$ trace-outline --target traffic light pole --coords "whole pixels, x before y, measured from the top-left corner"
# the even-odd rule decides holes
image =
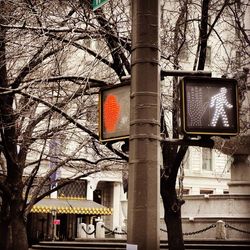
[[[139,250],[158,250],[160,246],[159,232],[160,232],[159,204],[160,188],[160,95],[160,66],[159,62],[160,58],[159,39],[159,20],[160,0],[134,0],[132,3],[132,63],[131,85],[130,132],[129,165],[128,209],[128,244],[137,246]]]

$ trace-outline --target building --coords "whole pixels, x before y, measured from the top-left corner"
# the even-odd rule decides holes
[[[124,1],[111,1],[106,7],[111,21],[119,24],[119,32],[113,34],[119,36],[118,42],[113,36],[108,37],[116,47],[110,48],[105,36],[96,30],[97,21],[93,13],[86,13],[84,8],[75,8],[74,4],[68,6],[66,2],[53,9],[49,6],[40,9],[41,20],[37,23],[31,10],[27,20],[23,19],[26,15],[17,14],[18,18],[15,18],[12,37],[8,37],[14,46],[8,48],[9,57],[13,56],[9,75],[13,77],[18,76],[18,72],[23,70],[24,61],[28,61],[26,67],[30,74],[22,81],[26,84],[24,89],[29,93],[28,87],[32,87],[30,93],[43,100],[35,111],[28,108],[32,105],[37,108],[31,94],[27,104],[16,109],[16,114],[23,114],[18,124],[21,128],[18,137],[18,146],[25,148],[23,135],[29,123],[43,115],[47,109],[56,108],[61,100],[59,114],[54,114],[35,128],[31,136],[37,143],[30,148],[24,172],[24,179],[30,176],[36,169],[35,161],[42,158],[42,165],[38,170],[37,180],[48,175],[50,182],[43,186],[49,190],[53,184],[59,185],[60,181],[92,170],[86,162],[94,159],[100,159],[100,151],[103,158],[110,156],[105,149],[98,151],[94,147],[103,147],[89,139],[87,129],[83,132],[78,126],[83,124],[97,134],[97,105],[96,89],[85,94],[86,87],[92,84],[99,88],[100,81],[93,81],[93,78],[106,80],[111,84],[118,83],[117,71],[114,70],[118,63],[112,61],[121,45],[130,47],[130,39],[125,39],[130,33],[129,11],[122,5]],[[124,206],[127,200],[123,190],[123,170],[119,167],[105,171],[105,167],[110,164],[104,163],[96,169],[102,171],[82,178],[78,181],[34,205],[30,218],[29,225],[32,240],[47,238],[72,239],[78,237],[77,233],[78,225],[83,222],[92,223],[101,218],[111,230],[126,223],[125,219]],[[180,171],[180,183],[177,187],[182,195],[220,195],[229,193],[229,189],[231,158],[217,151],[191,147]],[[217,36],[218,32],[213,32],[208,42],[206,70],[212,71],[214,76],[220,77],[225,74],[229,76],[249,63],[249,59],[245,60],[245,54],[236,28],[231,24],[232,16],[227,12],[217,27],[226,43],[221,43]],[[162,67],[169,69],[173,68],[192,70],[195,59],[198,34],[198,25],[195,21],[189,28],[190,32],[180,52],[177,66],[172,60],[172,52],[174,48],[173,32],[178,12],[168,11],[170,7],[176,10],[180,7],[176,1],[162,1],[164,28],[161,33],[163,50]],[[33,49],[38,47],[42,50],[44,45],[47,49],[38,57],[42,62],[38,70],[32,67],[31,55],[36,54]],[[162,85],[167,88],[166,97],[170,101],[166,108],[171,114],[172,106],[172,80],[167,80]],[[58,164],[59,157],[61,162],[66,163],[58,171],[54,171],[53,175],[48,171]],[[65,13],[72,9],[76,11],[66,19],[67,26],[59,14]],[[43,131],[48,126],[48,140],[52,142],[42,150],[45,140]],[[68,125],[67,114],[78,118],[76,123]],[[197,5],[193,5],[192,20],[197,20]],[[53,41],[48,49],[44,42],[49,34]],[[23,55],[19,60],[11,54],[16,51]],[[120,58],[129,58],[130,54],[127,50]],[[116,19],[112,14],[114,8],[118,14]],[[209,23],[215,21],[215,15],[209,18]],[[25,31],[22,36],[15,29]],[[78,160],[87,155],[85,162]],[[67,162],[69,154],[72,158],[72,162]],[[246,101],[246,113],[249,102],[249,97]],[[61,53],[53,54],[59,47]],[[39,185],[34,184],[34,188],[39,191]],[[56,148],[58,138],[62,141]],[[129,67],[124,67],[128,76]],[[64,25],[67,33],[60,29]],[[166,115],[170,127],[171,119]],[[88,27],[85,21],[91,20]],[[56,130],[61,127],[62,134]],[[51,48],[52,57],[48,52]],[[244,3],[238,0],[239,5]],[[227,44],[228,50],[224,51]],[[43,26],[39,27],[41,21]],[[22,99],[18,97],[17,102]]]

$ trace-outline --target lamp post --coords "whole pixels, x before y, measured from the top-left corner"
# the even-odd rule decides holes
[[[52,209],[51,211],[52,217],[52,240],[54,241],[55,240],[56,230],[55,224],[54,223],[56,222],[54,222],[56,218],[56,209]]]

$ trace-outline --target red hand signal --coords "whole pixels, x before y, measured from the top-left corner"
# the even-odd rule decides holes
[[[107,97],[104,104],[104,126],[107,132],[114,132],[116,129],[117,123],[119,119],[120,115],[120,106],[117,100],[116,96],[115,96],[111,94],[107,96]]]

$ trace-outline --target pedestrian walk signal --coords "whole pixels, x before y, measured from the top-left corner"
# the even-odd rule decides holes
[[[184,134],[189,135],[205,135],[232,136],[237,134],[239,129],[238,119],[239,121],[238,112],[238,104],[237,81],[234,79],[217,78],[197,77],[185,77],[180,81],[181,105],[181,127]]]
[[[126,139],[129,135],[130,108],[130,84],[117,84],[112,87],[100,89],[99,100],[99,135],[100,141],[104,142],[109,141],[117,141]]]

